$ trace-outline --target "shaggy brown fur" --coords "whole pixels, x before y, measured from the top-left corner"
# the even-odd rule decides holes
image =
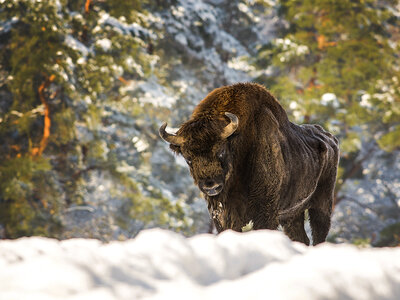
[[[297,125],[290,122],[285,111],[274,97],[261,85],[249,83],[241,83],[216,89],[198,104],[189,120],[183,124],[174,136],[165,132],[166,123],[160,129],[160,135],[168,141],[168,135],[175,139],[170,146],[172,150],[181,155],[187,160],[194,181],[204,193],[210,214],[219,233],[227,229],[239,230],[252,220],[254,229],[276,229],[281,223],[286,234],[293,240],[309,244],[309,240],[304,229],[305,210],[308,209],[314,245],[324,241],[329,231],[334,189],[339,155],[338,140],[318,125]],[[227,138],[221,138],[221,133],[230,121],[225,112],[233,113],[239,120],[237,129]]]

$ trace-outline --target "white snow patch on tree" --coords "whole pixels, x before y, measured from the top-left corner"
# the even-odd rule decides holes
[[[79,51],[85,58],[89,53],[91,51],[82,43],[76,39],[72,36],[71,35],[67,35],[65,41],[66,45],[70,47],[71,49]]]
[[[340,105],[339,100],[338,102],[337,96],[333,93],[326,93],[322,95],[321,100],[321,104],[325,106],[330,105],[334,107],[334,108],[338,108]]]
[[[105,38],[98,40],[96,43],[97,45],[103,49],[103,51],[107,52],[107,51],[111,49],[111,46],[112,44],[110,40],[106,38]]]
[[[126,93],[130,91],[135,92],[140,91],[139,101],[141,104],[146,103],[151,103],[156,106],[162,107],[166,107],[171,108],[176,101],[175,97],[169,94],[171,94],[165,87],[160,84],[155,76],[151,76],[147,81],[131,81],[129,85],[124,86],[120,89],[122,93]]]

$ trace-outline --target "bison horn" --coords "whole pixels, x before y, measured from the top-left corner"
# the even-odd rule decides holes
[[[167,133],[165,129],[167,127],[167,123],[164,123],[159,129],[159,134],[162,139],[169,143],[173,145],[180,146],[184,141],[183,137],[180,137],[173,134]]]
[[[230,136],[234,133],[238,126],[239,122],[238,117],[234,114],[227,112],[225,112],[225,115],[229,118],[231,122],[224,128],[222,133],[221,134],[221,138],[224,139],[228,138]]]

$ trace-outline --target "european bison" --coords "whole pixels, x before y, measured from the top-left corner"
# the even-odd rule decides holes
[[[324,242],[329,230],[339,153],[338,140],[319,125],[296,125],[289,121],[286,113],[277,100],[261,85],[250,83],[240,83],[215,89],[200,102],[194,110],[190,119],[182,125],[175,134],[166,133],[166,122],[159,129],[160,136],[169,143],[172,150],[185,158],[195,182],[204,194],[210,214],[219,233],[227,229],[239,231],[252,220],[254,229],[276,229],[280,223],[286,234],[293,240],[310,244],[304,228],[305,212],[308,209],[314,245]]]

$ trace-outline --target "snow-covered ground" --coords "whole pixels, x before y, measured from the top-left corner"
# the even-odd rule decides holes
[[[166,230],[153,229],[143,231],[133,240],[103,244],[97,240],[75,239],[60,241],[44,238],[34,237],[0,242],[0,299],[119,299],[308,299],[400,299],[400,248],[360,249],[353,246],[325,244],[315,247],[307,247],[301,244],[292,242],[279,231],[253,231],[245,233],[225,232],[217,236],[204,234],[188,238]]]

